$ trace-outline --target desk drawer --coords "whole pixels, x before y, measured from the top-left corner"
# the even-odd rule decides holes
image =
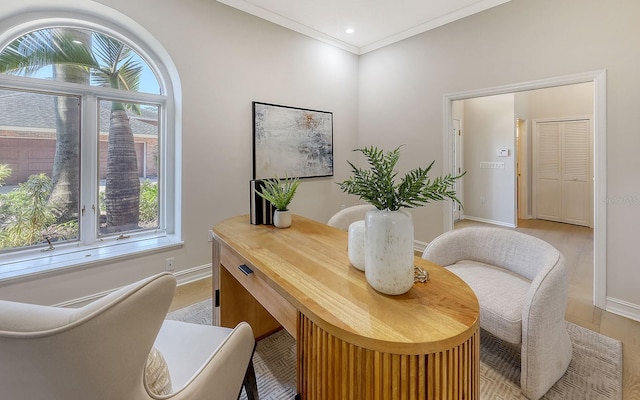
[[[296,336],[297,311],[294,306],[286,300],[272,288],[254,272],[247,275],[238,267],[245,265],[253,271],[254,267],[248,263],[234,252],[222,245],[220,255],[220,262],[223,266],[247,291],[253,297],[295,338]],[[221,312],[224,313],[225,307],[223,300],[221,303]],[[227,297],[224,293],[220,293],[223,299]]]

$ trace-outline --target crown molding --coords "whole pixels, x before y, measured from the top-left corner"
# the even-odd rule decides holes
[[[433,19],[411,28],[383,38],[361,47],[348,43],[338,39],[281,15],[250,3],[244,0],[217,0],[218,2],[247,13],[297,32],[336,47],[350,52],[357,55],[361,55],[436,28],[485,10],[505,3],[511,0],[485,0]]]

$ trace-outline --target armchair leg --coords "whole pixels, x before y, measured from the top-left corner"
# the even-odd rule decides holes
[[[254,366],[252,360],[250,360],[243,382],[243,386],[247,395],[247,400],[259,400],[258,394],[257,383]]]

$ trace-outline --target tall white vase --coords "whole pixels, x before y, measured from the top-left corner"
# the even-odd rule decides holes
[[[410,290],[414,282],[414,261],[413,244],[414,232],[411,214],[403,211],[372,210],[366,213],[365,224],[365,275],[368,282],[374,289],[382,293],[392,295],[400,295]]]

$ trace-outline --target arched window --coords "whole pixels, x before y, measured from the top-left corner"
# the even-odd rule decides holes
[[[177,134],[169,112],[174,106],[169,77],[161,75],[167,68],[140,50],[141,46],[114,35],[112,31],[70,23],[43,27],[25,32],[5,43],[0,43],[0,252],[15,265],[45,257],[78,255],[78,262],[65,262],[65,266],[80,264],[99,250],[99,259],[179,243],[179,216],[175,206]],[[7,272],[0,263],[0,278]]]

